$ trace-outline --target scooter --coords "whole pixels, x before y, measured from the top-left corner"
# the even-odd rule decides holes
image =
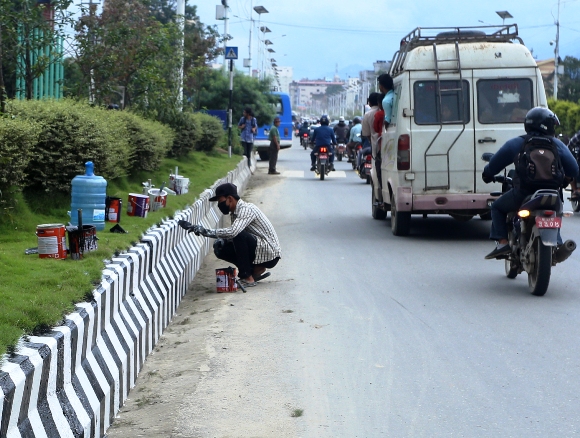
[[[562,218],[572,216],[574,212],[564,212],[560,192],[556,190],[537,190],[534,194],[527,197],[518,210],[507,215],[508,240],[511,251],[508,255],[499,256],[498,259],[505,259],[505,273],[508,278],[513,279],[523,272],[528,273],[528,284],[532,295],[543,296],[548,288],[552,267],[566,260],[576,248],[576,243],[572,240],[568,240],[561,245],[557,244],[558,232],[562,225]],[[513,186],[512,178],[505,174],[494,176],[494,182],[502,183],[502,191],[505,192]],[[482,156],[483,161],[489,161],[494,154],[487,153]],[[490,196],[499,197],[501,192],[493,192]]]
[[[351,162],[353,170],[356,170],[357,165],[357,161],[356,157],[357,157],[360,150],[362,150],[362,143],[356,143],[353,149],[353,156],[349,157],[349,161]]]
[[[324,180],[325,176],[329,174],[330,170],[330,164],[329,159],[332,154],[330,147],[326,146],[320,146],[320,147],[317,153],[315,153],[316,159],[315,173],[320,176],[320,180]]]
[[[338,143],[337,147],[336,148],[336,158],[339,160],[337,161],[342,161],[342,159],[346,152],[346,145],[343,143]]]
[[[372,170],[372,156],[371,154],[367,154],[361,162],[361,164],[359,168],[359,177],[362,179],[366,180],[366,184],[370,184],[372,180],[371,172]]]

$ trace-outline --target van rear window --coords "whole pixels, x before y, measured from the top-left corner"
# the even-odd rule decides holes
[[[470,102],[469,83],[463,79],[461,89],[458,81],[446,80],[441,82],[441,108],[442,118],[439,113],[438,85],[436,81],[418,81],[414,83],[414,119],[416,124],[421,125],[439,124],[442,122],[445,124],[458,124],[469,123],[470,119],[470,111],[469,113]]]
[[[481,124],[516,123],[523,123],[527,112],[533,107],[533,93],[532,89],[533,85],[531,80],[526,78],[520,78],[518,79],[510,78],[508,79],[479,80],[477,83],[477,94],[478,119]]]

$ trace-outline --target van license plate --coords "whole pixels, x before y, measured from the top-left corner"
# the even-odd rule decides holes
[[[562,220],[561,218],[557,217],[536,217],[536,226],[539,228],[561,228]]]

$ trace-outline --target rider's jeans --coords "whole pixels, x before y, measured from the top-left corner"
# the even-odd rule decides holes
[[[319,149],[322,146],[315,146],[312,151],[310,155],[311,157],[311,165],[314,167],[316,164],[316,158],[315,153],[318,153]],[[327,146],[330,154],[329,157],[329,163],[332,165],[334,161],[334,147],[332,146]]]
[[[497,241],[508,238],[508,230],[506,222],[508,213],[513,211],[517,211],[522,204],[527,195],[518,190],[511,189],[498,198],[492,205],[491,208],[492,223],[490,233],[490,239]],[[557,241],[559,245],[562,241],[560,234],[560,230],[558,230],[558,236]]]

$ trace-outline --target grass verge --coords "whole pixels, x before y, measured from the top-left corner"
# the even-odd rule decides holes
[[[0,358],[6,351],[10,353],[20,336],[30,334],[40,334],[61,322],[64,316],[74,310],[74,304],[91,298],[94,285],[100,282],[104,261],[109,258],[117,251],[125,250],[137,242],[147,229],[178,210],[192,204],[200,193],[237,166],[241,157],[235,155],[229,159],[227,154],[192,152],[188,157],[177,160],[166,159],[157,172],[136,174],[130,178],[108,181],[107,195],[123,199],[123,210],[120,224],[129,234],[115,234],[108,231],[114,224],[107,223],[104,231],[98,232],[98,250],[87,254],[81,261],[67,260],[40,259],[37,255],[24,255],[25,249],[37,246],[36,227],[40,224],[69,222],[67,212],[70,208],[70,195],[55,193],[17,193],[11,206],[0,209]],[[146,218],[130,217],[126,215],[128,193],[142,193],[141,183],[151,178],[155,187],[159,187],[163,181],[167,181],[177,165],[180,174],[190,178],[189,193],[179,196],[169,196],[166,208],[148,214]]]

